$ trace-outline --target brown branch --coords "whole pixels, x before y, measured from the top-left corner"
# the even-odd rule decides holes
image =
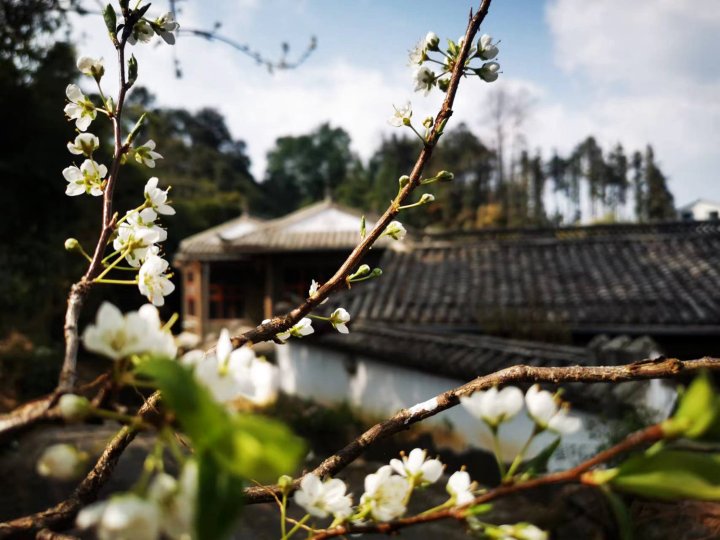
[[[123,37],[119,40],[113,39],[117,54],[119,69],[118,83],[119,89],[115,109],[111,113],[114,141],[114,154],[107,181],[103,191],[103,208],[101,230],[91,261],[86,272],[79,281],[72,286],[68,298],[64,329],[65,345],[65,354],[57,388],[58,395],[74,390],[76,380],[76,367],[79,344],[79,334],[77,325],[84,300],[94,284],[93,280],[102,271],[102,260],[109,240],[115,228],[115,217],[113,213],[113,195],[123,155],[128,151],[128,147],[123,144],[121,119],[126,95],[131,86],[126,79],[125,46],[128,32],[123,32]]]
[[[432,129],[411,171],[408,182],[365,238],[357,245],[332,277],[318,289],[316,294],[285,315],[272,318],[270,321],[232,339],[233,346],[237,348],[248,342],[258,342],[272,340],[277,333],[287,330],[316,307],[333,292],[346,286],[346,279],[380,237],[388,225],[400,212],[399,208],[420,183],[422,173],[447,122],[453,113],[452,108],[463,71],[473,40],[488,11],[491,0],[483,0],[477,13],[470,18],[466,32],[463,46],[451,75],[449,86],[440,111],[437,115]]]
[[[673,359],[646,360],[622,366],[604,366],[538,367],[522,365],[511,367],[476,379],[456,388],[437,395],[426,403],[433,402],[434,406],[412,412],[408,409],[403,409],[390,418],[373,426],[338,452],[325,460],[311,472],[321,477],[335,475],[360,456],[368,447],[397,433],[408,429],[411,425],[457,405],[460,397],[496,386],[503,386],[515,383],[551,383],[556,384],[573,382],[592,383],[613,383],[648,379],[669,378],[696,373],[704,369],[720,371],[720,358],[706,358],[684,361]],[[245,492],[248,503],[268,502],[267,488],[248,487]],[[294,481],[294,488],[298,489],[300,478]],[[278,493],[279,487],[271,486]]]
[[[0,524],[0,538],[25,538],[43,529],[62,529],[71,526],[77,514],[81,508],[96,500],[99,492],[109,479],[120,457],[126,448],[139,432],[131,426],[125,426],[118,432],[105,449],[93,468],[75,490],[69,498],[46,510]],[[138,411],[138,417],[141,421],[155,414],[160,397],[156,391]]]
[[[475,498],[472,502],[465,505],[426,514],[422,514],[389,522],[363,525],[354,525],[348,524],[321,531],[317,531],[312,540],[321,540],[350,534],[379,533],[389,534],[403,528],[445,519],[465,520],[469,509],[473,506],[486,503],[506,496],[548,485],[569,483],[582,481],[582,475],[593,468],[640,446],[650,444],[664,438],[660,425],[653,425],[632,434],[616,445],[602,452],[571,469],[521,482],[500,486],[490,490]]]

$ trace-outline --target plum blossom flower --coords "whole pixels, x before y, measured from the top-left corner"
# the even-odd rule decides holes
[[[300,488],[294,495],[294,501],[311,515],[320,518],[325,518],[331,515],[336,519],[345,519],[352,514],[352,496],[346,493],[347,488],[344,482],[338,479],[330,479],[324,482],[317,476],[311,473],[305,475],[301,481]]]
[[[428,68],[423,66],[416,70],[414,75],[415,85],[415,91],[423,91],[426,96],[436,83],[436,77],[433,71]]]
[[[207,387],[215,399],[221,403],[228,403],[241,398],[248,400],[257,405],[266,405],[275,400],[277,394],[278,380],[277,368],[268,362],[257,358],[252,348],[248,345],[233,350],[228,329],[222,329],[214,354],[208,355],[195,366],[195,376],[201,383]]]
[[[151,255],[157,255],[158,249],[154,244],[164,241],[167,237],[167,232],[154,223],[158,213],[152,208],[146,208],[141,211],[133,210],[127,212],[125,220],[117,227],[117,235],[113,242],[113,247],[118,251],[123,252],[128,263],[134,267],[139,267],[146,258]]]
[[[548,540],[548,533],[532,524],[522,522],[514,525],[500,525],[498,528],[503,535],[497,538],[500,540]]]
[[[171,45],[175,44],[175,35],[172,33],[179,28],[179,24],[175,20],[173,12],[167,12],[152,23],[152,28],[167,44]]]
[[[96,117],[97,113],[95,106],[89,98],[85,96],[77,85],[73,84],[69,84],[66,88],[66,96],[70,102],[65,106],[64,111],[69,120],[74,119],[78,130],[85,131]]]
[[[538,426],[542,429],[548,429],[559,434],[569,434],[577,431],[582,428],[582,423],[580,419],[569,415],[567,411],[567,407],[560,407],[554,396],[550,392],[540,389],[538,385],[533,385],[527,392],[525,396],[525,401],[529,415]]]
[[[160,159],[164,159],[162,155],[155,151],[156,143],[151,139],[141,146],[134,149],[136,162],[146,165],[146,167],[155,168],[155,160]]]
[[[438,480],[442,474],[444,465],[437,459],[426,459],[427,453],[425,449],[415,448],[410,452],[408,456],[402,456],[402,461],[394,458],[390,462],[390,467],[401,476],[408,478],[413,485],[431,484]]]
[[[181,475],[177,480],[173,477],[165,473],[160,473],[155,476],[148,489],[148,500],[154,502],[159,511],[160,528],[165,535],[174,540],[183,540],[196,537],[192,534],[194,528],[195,510],[197,498],[198,474],[198,468],[196,460],[188,460],[183,467]]]
[[[427,53],[424,41],[418,42],[409,53],[409,65],[422,65],[422,63],[428,59]]]
[[[90,157],[95,150],[99,147],[99,140],[96,135],[89,133],[79,133],[73,142],[67,142],[67,148],[72,154],[79,155],[83,154]]]
[[[166,215],[174,215],[175,211],[167,202],[169,188],[165,190],[163,190],[157,187],[158,181],[158,177],[151,177],[146,184],[144,190],[146,201],[150,203],[152,209],[159,214]]]
[[[143,20],[139,20],[134,24],[132,31],[128,37],[127,41],[132,45],[134,45],[139,42],[142,43],[146,43],[150,41],[154,35],[152,26],[147,21]]]
[[[167,331],[163,330],[157,309],[149,304],[144,305],[137,311],[129,312],[123,316],[119,309],[108,302],[103,302],[96,316],[96,323],[88,326],[85,330],[82,337],[85,348],[91,351],[116,360],[122,359],[134,354],[155,354],[167,357],[174,358],[177,351],[172,335]]]
[[[103,180],[107,172],[107,166],[98,163],[91,159],[86,159],[79,168],[75,165],[65,168],[62,172],[63,176],[68,183],[65,193],[69,196],[76,196],[87,193],[93,196],[101,196],[103,193]]]
[[[395,127],[400,127],[404,125],[410,125],[411,121],[412,113],[412,107],[410,101],[407,101],[404,106],[398,107],[393,106],[395,113],[388,120],[389,124]]]
[[[41,476],[63,481],[73,480],[81,475],[85,466],[88,457],[86,453],[80,451],[72,445],[68,444],[55,444],[46,448],[41,455],[36,465],[36,470]]]
[[[96,59],[82,55],[77,61],[77,68],[84,74],[92,77],[96,80],[99,81],[104,74],[103,58]]]
[[[138,275],[138,286],[140,293],[144,295],[156,306],[160,306],[164,305],[164,297],[172,293],[176,286],[170,281],[169,277],[166,273],[169,265],[167,261],[154,254],[147,257],[140,268]]]
[[[314,296],[319,288],[320,284],[313,279],[310,286],[308,294],[310,298],[311,297]],[[330,298],[325,298],[321,303],[320,301],[320,305],[325,304],[329,299]]]
[[[411,487],[410,482],[404,476],[392,475],[392,466],[386,465],[379,469],[376,473],[367,475],[364,482],[365,492],[361,497],[360,504],[368,510],[371,517],[377,521],[388,521],[396,518],[404,514],[406,510],[406,499]]]
[[[93,527],[97,527],[97,537],[101,540],[119,540],[123,539],[144,540],[156,540],[160,534],[160,512],[156,504],[137,495],[129,493],[113,497],[108,500],[92,504],[81,510],[76,519],[77,526],[82,529]]]
[[[451,497],[452,502],[457,506],[461,506],[469,503],[473,501],[475,497],[472,492],[473,488],[473,483],[470,478],[469,474],[465,471],[456,471],[449,479],[446,488]]]
[[[395,240],[402,240],[406,237],[407,232],[403,225],[398,221],[392,221],[387,227],[384,232],[383,235],[389,236]]]
[[[275,337],[283,343],[284,343],[291,337],[301,338],[307,335],[314,333],[314,330],[311,319],[307,318],[302,318],[298,323],[287,330],[279,333]],[[269,322],[269,318],[262,322],[264,323]]]
[[[424,44],[425,48],[429,50],[434,51],[438,50],[439,41],[439,37],[434,32],[430,31],[426,35],[424,39]]]
[[[499,52],[498,47],[492,43],[492,37],[487,34],[483,34],[480,38],[478,44],[477,50],[477,54],[481,59],[486,60],[491,60],[497,56]]]
[[[480,78],[487,82],[493,82],[497,80],[499,73],[500,65],[496,62],[493,61],[484,63],[476,72]]]
[[[349,329],[347,328],[346,323],[350,321],[351,317],[349,313],[343,308],[337,308],[330,316],[330,321],[334,328],[340,333],[345,334],[349,333]]]
[[[475,417],[482,420],[492,428],[496,428],[501,423],[510,420],[522,409],[524,401],[522,392],[518,387],[508,386],[499,391],[495,386],[486,391],[475,392],[470,396],[464,396],[460,397],[461,404]]]

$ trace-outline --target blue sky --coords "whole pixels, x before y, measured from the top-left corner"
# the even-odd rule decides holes
[[[633,151],[651,142],[679,205],[701,197],[720,200],[720,151],[720,2],[709,0],[679,2],[672,0],[605,0],[592,2],[573,0],[495,0],[481,31],[501,40],[499,60],[503,70],[500,80],[490,86],[474,78],[461,84],[453,122],[464,121],[482,136],[490,136],[486,115],[487,100],[494,87],[527,94],[533,104],[521,130],[531,151],[566,151],[586,136],[593,133],[606,147],[619,141]],[[417,118],[435,113],[442,96],[412,94],[412,70],[407,64],[407,52],[428,30],[455,39],[463,33],[472,1],[409,0],[340,2],[336,0],[182,0],[178,20],[185,28],[207,28],[220,19],[223,34],[274,56],[286,40],[298,52],[312,35],[318,36],[318,49],[301,69],[270,75],[243,55],[221,44],[181,35],[174,51],[165,45],[135,47],[141,82],[157,94],[159,104],[195,108],[215,106],[225,114],[234,136],[246,141],[256,177],[263,178],[265,155],[278,136],[306,133],[325,120],[350,132],[356,152],[366,159],[392,129],[385,123],[394,105],[411,99]],[[100,20],[86,17],[75,22],[80,54],[112,58]],[[185,76],[178,80],[173,75],[172,54],[179,57]],[[152,10],[165,11],[165,1],[157,0]]]

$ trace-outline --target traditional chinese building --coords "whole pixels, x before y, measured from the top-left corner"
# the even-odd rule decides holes
[[[299,302],[306,297],[311,280],[324,281],[332,275],[360,239],[361,213],[326,200],[277,219],[266,221],[244,215],[183,240],[174,262],[182,278],[182,305],[184,330],[203,336],[216,332],[223,327],[231,328],[258,324],[261,320],[279,312],[278,305]],[[377,262],[388,242],[383,239],[369,255],[367,263]]]

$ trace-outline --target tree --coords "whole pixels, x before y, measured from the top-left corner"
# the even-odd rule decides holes
[[[262,185],[268,203],[263,208],[264,213],[275,216],[288,213],[303,204],[308,204],[334,194],[347,177],[353,157],[350,147],[350,136],[341,128],[333,128],[326,122],[307,135],[282,137],[277,139],[275,148],[268,153],[268,160],[265,180]]]

